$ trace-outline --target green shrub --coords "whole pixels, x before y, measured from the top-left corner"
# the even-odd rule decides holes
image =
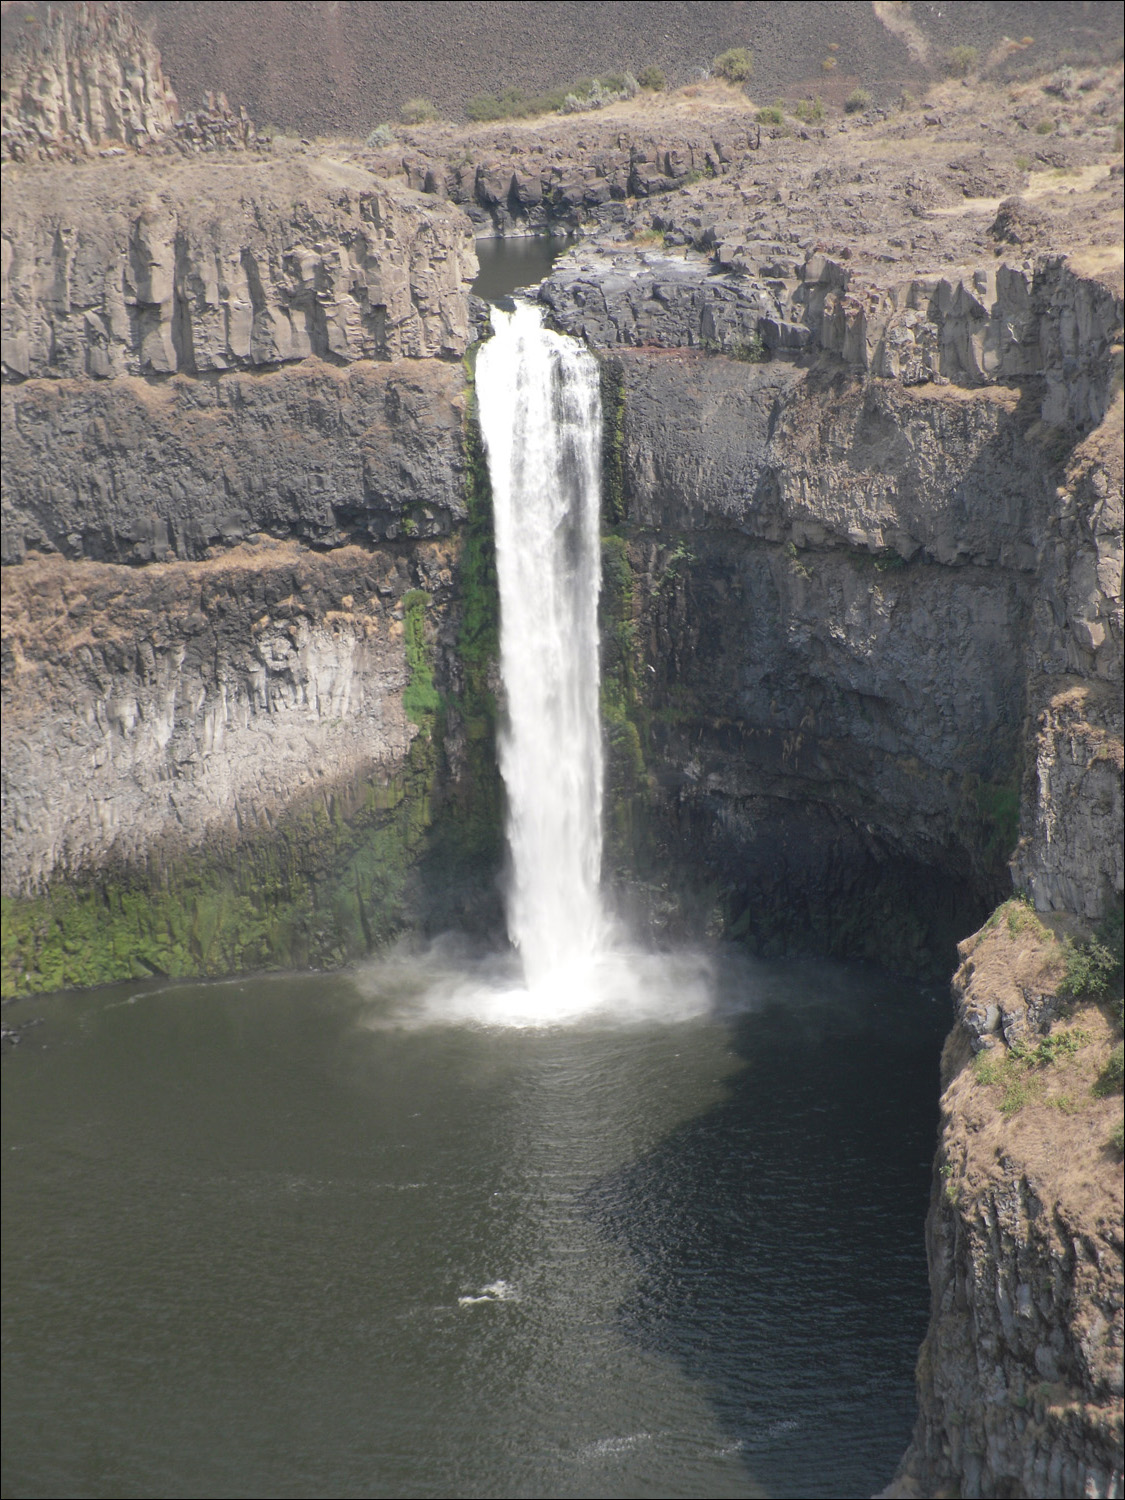
[[[714,58],[712,67],[714,74],[731,83],[744,83],[752,76],[753,66],[753,54],[747,47],[735,47],[727,50]]]
[[[998,1107],[1005,1116],[1012,1116],[1039,1095],[1041,1086],[1034,1074],[1058,1062],[1071,1061],[1091,1039],[1087,1032],[1077,1029],[1045,1036],[1033,1046],[1018,1041],[1007,1052],[998,1046],[976,1055],[973,1060],[973,1074],[977,1082],[989,1086],[998,1086],[1003,1090]],[[1073,1112],[1071,1099],[1067,1096],[1056,1104],[1065,1112]]]
[[[976,70],[979,59],[979,51],[975,46],[967,45],[961,45],[951,49],[945,60],[945,71],[950,77],[964,78]]]
[[[525,118],[561,110],[568,92],[578,92],[579,85],[572,90],[558,89],[534,95],[528,94],[518,86],[508,86],[494,95],[478,95],[466,103],[466,113],[470,120],[479,123],[489,122],[512,118]]]
[[[627,72],[620,75],[607,75],[601,78],[584,78],[566,86],[531,95],[518,86],[510,85],[495,94],[482,94],[470,99],[464,107],[471,122],[482,123],[511,119],[528,118],[549,113],[561,113],[595,109],[620,99],[633,98],[641,86],[635,77]]]
[[[1125,1085],[1125,1042],[1119,1041],[1115,1047],[1093,1086],[1092,1091],[1097,1097],[1106,1097],[1122,1090]]]
[[[438,112],[429,99],[419,97],[410,99],[403,104],[399,112],[400,121],[407,125],[418,125],[436,122],[439,118]]]
[[[1075,944],[1069,939],[1064,940],[1065,974],[1058,993],[1076,998],[1103,999],[1108,995],[1111,981],[1120,964],[1118,956],[1104,943],[1095,938],[1088,942]]]
[[[724,344],[716,340],[705,337],[701,338],[700,345],[707,353],[722,354],[737,361],[752,363],[763,363],[769,360],[769,352],[759,334],[755,332],[743,337],[734,337]]]
[[[1018,1042],[1012,1049],[1013,1055],[1028,1067],[1046,1067],[1061,1059],[1072,1059],[1090,1040],[1090,1034],[1079,1028],[1070,1031],[1056,1033],[1043,1038],[1032,1048]]]
[[[1114,1127],[1108,1142],[1109,1147],[1119,1155],[1125,1154],[1125,1120],[1119,1120]]]
[[[827,56],[822,60],[821,67],[822,71],[826,73],[832,72],[837,67],[837,59],[833,56]]]
[[[562,113],[571,113],[599,109],[608,104],[635,97],[640,86],[636,78],[629,72],[622,75],[608,75],[602,78],[584,79],[577,83],[566,93],[561,108]]]
[[[807,123],[817,123],[823,120],[825,116],[825,108],[822,100],[818,97],[812,100],[806,99],[798,101],[793,110],[794,117]]]
[[[857,88],[846,99],[844,105],[845,112],[849,114],[864,112],[871,106],[871,95],[862,88]]]
[[[783,108],[779,105],[760,108],[755,115],[757,123],[767,125],[783,125],[785,117]]]
[[[655,92],[665,91],[667,85],[665,73],[659,66],[649,65],[642,69],[638,76],[638,82],[641,89],[646,91]]]
[[[763,363],[769,360],[769,352],[759,334],[755,332],[744,339],[736,339],[732,341],[729,351],[732,357],[740,361],[754,363]]]
[[[1055,128],[1055,122],[1050,119],[1041,119],[1035,128],[1035,133],[1042,136],[1052,133]]]
[[[370,149],[379,149],[391,146],[396,143],[396,137],[392,126],[385,121],[370,132],[365,142],[366,147]]]

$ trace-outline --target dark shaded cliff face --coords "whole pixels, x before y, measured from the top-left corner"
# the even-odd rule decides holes
[[[434,361],[339,367],[307,359],[297,369],[150,384],[133,378],[105,383],[37,380],[4,389],[5,463],[4,560],[17,561],[29,548],[79,558],[135,563],[203,558],[211,546],[230,546],[259,531],[321,547],[449,534],[465,518],[460,372]]]
[[[1024,691],[1022,647],[1034,585],[1034,513],[1045,509],[1039,454],[1020,445],[1016,394],[969,403],[953,392],[928,396],[780,366],[749,366],[701,355],[637,353],[622,355],[624,536],[634,580],[636,710],[659,807],[673,845],[718,884],[725,921],[769,950],[788,943],[866,952],[915,965],[1005,887],[1007,854],[1015,840]]]

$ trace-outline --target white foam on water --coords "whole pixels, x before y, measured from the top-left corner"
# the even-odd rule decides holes
[[[478,1294],[458,1296],[457,1303],[458,1307],[466,1307],[489,1303],[516,1301],[520,1300],[519,1293],[514,1285],[501,1278],[480,1287]]]
[[[714,962],[703,950],[683,949],[670,953],[652,952],[624,944],[559,965],[532,986],[524,981],[514,954],[471,959],[440,940],[423,953],[396,951],[356,968],[355,980],[362,993],[379,1002],[365,1015],[363,1024],[370,1029],[417,1029],[447,1026],[532,1029],[584,1026],[613,1029],[643,1025],[684,1023],[710,1014],[716,1009]]]

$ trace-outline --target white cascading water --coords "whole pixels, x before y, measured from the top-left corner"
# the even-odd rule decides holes
[[[491,477],[501,615],[501,669],[507,703],[507,727],[501,739],[500,762],[508,799],[508,837],[512,868],[508,907],[509,935],[521,958],[529,990],[583,981],[603,952],[608,937],[600,893],[603,764],[599,707],[599,648],[597,614],[600,568],[601,417],[597,363],[582,344],[544,329],[538,308],[519,304],[513,312],[493,311],[494,336],[481,348],[476,367],[477,400]]]
[[[654,953],[632,945],[605,912],[601,887],[603,759],[599,706],[600,481],[602,433],[597,364],[582,344],[544,329],[538,308],[520,303],[512,313],[493,309],[494,336],[478,352],[476,391],[492,486],[501,616],[500,664],[508,713],[499,755],[507,796],[507,830],[511,867],[508,900],[508,932],[523,972],[515,984],[507,956],[465,963],[455,941],[437,940],[427,953],[384,958],[372,974],[377,989],[401,992],[403,1004],[371,1025],[459,1024],[528,1027],[580,1024],[626,1025],[678,1021],[705,1013],[713,1003],[709,961],[698,952]]]

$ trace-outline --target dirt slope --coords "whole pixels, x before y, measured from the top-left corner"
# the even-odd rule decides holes
[[[533,90],[566,84],[584,76],[658,64],[673,85],[690,81],[728,46],[748,45],[755,55],[755,96],[819,92],[829,101],[861,83],[878,94],[939,75],[949,47],[973,44],[985,58],[1007,37],[1035,40],[1002,66],[1041,68],[1064,53],[1101,61],[1122,33],[1118,6],[1104,3],[880,4],[734,3],[718,0],[673,4],[658,0],[581,0],[546,5],[539,0],[468,0],[403,3],[399,0],[294,0],[287,4],[248,0],[145,0],[130,6],[151,29],[183,107],[199,105],[208,89],[221,89],[263,124],[310,133],[365,133],[382,120],[395,117],[405,99],[424,94],[448,117],[461,118],[468,98],[514,84]],[[43,22],[46,4],[2,5],[6,53]]]

